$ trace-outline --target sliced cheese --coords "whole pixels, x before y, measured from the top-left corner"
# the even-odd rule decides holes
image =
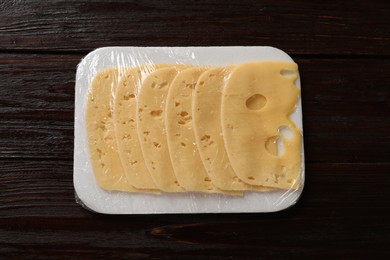
[[[112,95],[115,91],[120,73],[118,69],[113,68],[109,68],[98,73],[93,80],[89,90],[86,106],[86,112],[85,117],[86,125],[87,139],[91,163],[96,180],[99,186],[108,190],[115,190],[132,192],[137,191],[127,180],[118,153],[117,145],[115,140],[114,125],[112,114],[111,99]]]
[[[150,174],[146,166],[142,153],[138,137],[136,117],[137,101],[138,92],[144,78],[152,72],[161,66],[143,66],[129,69],[125,73],[119,84],[116,92],[114,92],[115,96],[114,105],[114,115],[116,139],[119,151],[119,155],[128,180],[134,187],[141,189],[158,189]]]
[[[217,192],[211,181],[202,163],[198,150],[193,130],[192,115],[192,95],[198,78],[208,68],[189,68],[182,71],[175,77],[171,84],[166,103],[165,123],[169,152],[175,175],[180,185],[187,191],[206,192]]]
[[[299,89],[293,84],[298,75],[296,63],[276,62],[263,62],[247,63],[237,66],[232,72],[223,92],[222,105],[222,128],[227,153],[234,172],[243,181],[249,184],[266,186],[285,189],[296,188],[300,181],[301,149],[301,135],[300,131],[291,120],[289,116],[294,110],[300,93]],[[282,128],[289,129],[291,137],[287,138],[281,132]],[[278,151],[276,146],[278,142],[283,145],[283,151]]]
[[[177,192],[184,191],[176,179],[170,158],[169,153],[165,128],[165,104],[171,82],[176,76],[179,70],[177,67],[169,67],[160,69],[152,73],[144,80],[138,96],[137,125],[138,133],[143,154],[146,164],[158,188],[163,191],[168,192]]]
[[[224,140],[222,135],[221,116],[221,112],[222,90],[234,66],[209,69],[203,73],[198,80],[193,97],[192,116],[193,114],[193,126],[195,134],[197,146],[204,166],[214,185],[221,190],[230,191],[256,190],[263,191],[271,189],[260,186],[255,186],[249,185],[242,181],[236,175],[231,166],[225,150]]]

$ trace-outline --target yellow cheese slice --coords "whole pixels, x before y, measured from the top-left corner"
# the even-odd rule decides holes
[[[117,150],[117,145],[115,139],[114,128],[114,124],[112,116],[111,97],[116,88],[119,76],[119,70],[114,68],[109,68],[98,73],[93,80],[89,90],[86,106],[86,113],[85,115],[87,138],[88,145],[92,168],[98,184],[101,187],[108,190],[115,190],[132,192],[137,191],[134,187],[129,184],[125,175]]]
[[[142,153],[139,141],[136,123],[137,95],[143,79],[152,72],[161,66],[157,65],[155,66],[144,66],[132,68],[126,71],[118,85],[117,91],[115,92],[114,109],[115,131],[117,143],[119,151],[119,155],[128,180],[134,187],[141,189],[158,189],[152,178],[146,166]]]
[[[233,169],[237,176],[246,183],[254,185],[260,185],[284,189],[295,188],[299,185],[300,179],[301,151],[301,133],[288,116],[294,111],[300,92],[298,88],[293,84],[298,75],[296,63],[276,62],[263,62],[248,63],[237,66],[232,72],[223,91],[222,106],[222,122],[223,134],[227,153]],[[287,138],[282,133],[281,128],[289,130],[291,136]],[[275,142],[280,142],[283,146],[283,152],[277,150]]]
[[[152,73],[144,80],[138,96],[137,125],[138,133],[143,154],[146,164],[150,172],[157,187],[161,190],[167,192],[181,192],[185,190],[179,184],[174,173],[169,153],[166,134],[164,130],[165,126],[165,104],[171,82],[176,76],[179,70],[177,67],[169,67],[160,69]]]
[[[168,146],[171,160],[176,177],[180,185],[187,191],[206,192],[217,192],[210,179],[202,163],[198,150],[193,130],[192,115],[192,94],[198,78],[208,68],[201,67],[197,68],[189,68],[182,71],[175,77],[170,86],[165,109],[165,121]]]
[[[208,70],[201,75],[197,82],[193,96],[193,104],[192,108],[193,120],[193,126],[195,134],[197,146],[204,166],[213,184],[218,188],[225,191],[232,190],[236,191],[253,190],[265,191],[271,189],[260,186],[255,186],[249,185],[239,179],[234,172],[231,166],[225,150],[224,140],[222,136],[221,115],[222,90],[234,66],[215,68]]]

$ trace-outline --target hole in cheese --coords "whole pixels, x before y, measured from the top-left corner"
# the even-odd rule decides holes
[[[256,179],[252,176],[249,176],[248,179],[250,180],[254,180]]]
[[[98,149],[96,150],[98,154],[98,158],[101,159],[102,155],[102,150]]]
[[[295,74],[294,71],[290,70],[282,69],[280,72],[281,75],[287,77],[293,76]]]
[[[188,116],[188,113],[186,111],[182,111],[180,114],[180,116],[184,117]]]
[[[123,99],[126,100],[130,100],[131,98],[135,98],[135,95],[133,94],[127,94],[123,96]]]
[[[162,110],[154,110],[150,112],[150,115],[154,117],[160,117],[162,113]]]
[[[131,161],[130,164],[133,165],[138,163],[138,161]]]
[[[284,150],[284,144],[282,139],[281,138],[277,138],[276,140],[277,150],[277,155],[279,156],[283,154]]]
[[[184,125],[188,123],[188,122],[192,120],[192,116],[189,115],[188,112],[185,111],[181,111],[181,112],[177,114],[182,117],[179,119],[178,124]]]
[[[246,107],[251,110],[259,110],[265,106],[267,101],[265,97],[263,95],[259,94],[254,94],[246,100]]]
[[[207,142],[210,138],[210,136],[208,135],[204,135],[201,139],[201,141],[206,141]]]
[[[159,89],[161,89],[167,86],[168,84],[169,83],[165,81],[163,82],[159,85]]]
[[[196,83],[189,83],[185,85],[187,86],[186,87],[190,88],[191,89],[195,89]]]
[[[284,125],[278,128],[278,132],[285,138],[287,139],[291,139],[293,137],[293,133],[289,127],[288,126],[284,126]]]

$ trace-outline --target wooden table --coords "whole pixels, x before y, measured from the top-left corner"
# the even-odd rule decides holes
[[[2,0],[0,7],[0,258],[87,258],[220,259],[233,258],[246,259],[300,257],[344,258],[385,258],[390,249],[390,55],[390,1],[327,1],[322,4],[311,1],[197,1],[193,3],[182,1],[153,1],[142,3],[138,1],[28,1]],[[306,158],[306,186],[302,197],[297,205],[283,212],[268,214],[164,215],[112,216],[94,214],[80,207],[75,201],[72,177],[73,156],[74,86],[76,67],[82,57],[95,48],[105,46],[189,46],[232,45],[268,45],[280,48],[291,54],[301,68]]]

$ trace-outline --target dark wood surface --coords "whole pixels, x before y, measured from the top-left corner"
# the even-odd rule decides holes
[[[89,258],[184,259],[245,259],[307,257],[354,259],[359,258],[389,258],[390,229],[390,1],[193,1],[20,1],[0,1],[0,258],[51,258],[82,259]],[[295,206],[282,212],[267,214],[215,214],[112,216],[95,214],[85,210],[75,202],[72,175],[73,165],[74,82],[77,63],[90,51],[101,46],[186,46],[191,45],[271,45],[287,51],[299,64],[302,81],[306,162],[306,185],[302,197]]]

